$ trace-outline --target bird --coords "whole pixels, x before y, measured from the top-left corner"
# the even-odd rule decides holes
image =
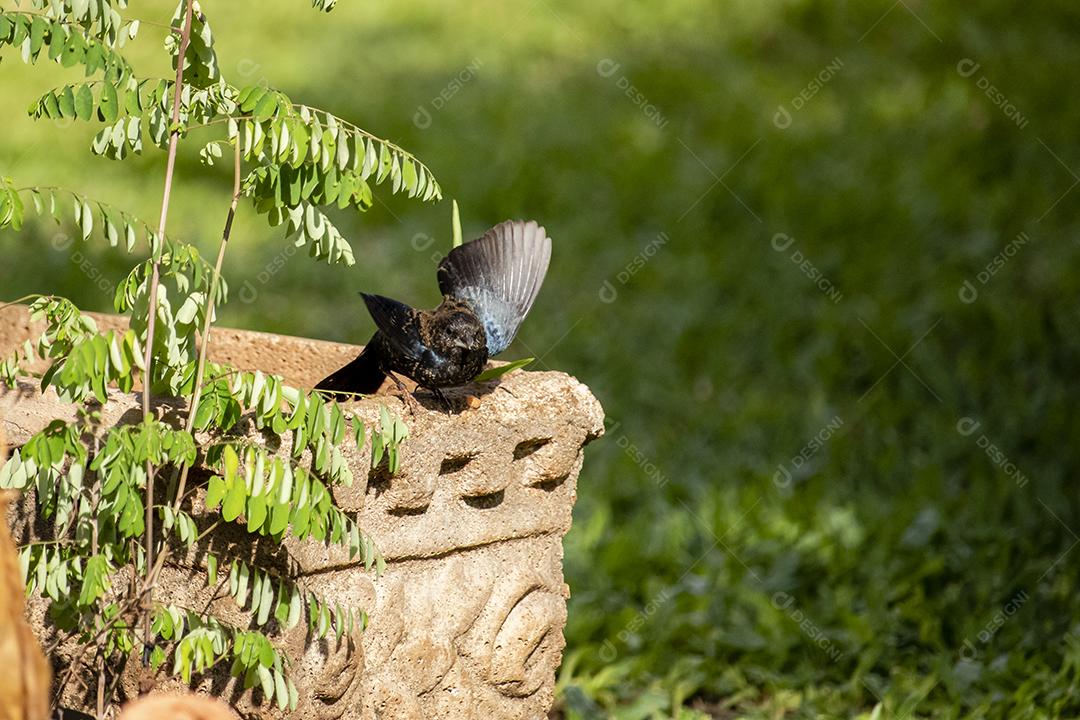
[[[489,359],[507,349],[534,303],[547,272],[551,254],[551,242],[544,227],[533,221],[503,221],[478,238],[453,248],[440,262],[436,273],[443,301],[433,310],[419,310],[389,297],[360,292],[377,329],[360,354],[352,361],[319,382],[314,388],[335,397],[375,393],[389,375],[405,398],[412,400],[397,375],[403,375],[429,390],[449,408],[441,389],[467,384],[481,372]]]

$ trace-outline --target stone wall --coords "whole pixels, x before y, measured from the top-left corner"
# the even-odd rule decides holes
[[[378,579],[350,561],[342,549],[293,540],[271,548],[229,525],[213,533],[186,558],[165,568],[159,599],[207,608],[242,625],[248,621],[227,596],[206,589],[204,554],[211,547],[218,555],[252,557],[296,578],[331,601],[368,610],[370,626],[342,642],[309,640],[303,623],[284,637],[301,700],[296,717],[308,719],[483,718],[544,718],[551,705],[555,672],[561,659],[568,590],[562,578],[562,538],[569,528],[584,445],[603,434],[602,408],[584,385],[563,373],[514,371],[497,381],[450,392],[451,412],[421,394],[421,408],[411,416],[400,399],[381,394],[344,406],[372,424],[382,404],[404,416],[411,435],[401,449],[401,472],[393,478],[369,474],[369,451],[349,451],[348,461],[357,481],[352,488],[334,488],[338,504],[356,514],[388,562],[386,572]],[[359,347],[252,332],[216,329],[211,344],[212,359],[283,375],[289,383],[306,387],[357,354]],[[65,409],[50,392],[41,396],[29,382],[17,390],[0,392],[0,425],[15,446]],[[275,710],[257,704],[228,677],[210,677],[199,688],[229,700],[246,717],[281,717]],[[33,333],[21,308],[0,312],[0,352],[5,352]],[[107,421],[138,417],[137,396],[112,396]],[[28,499],[12,519],[24,535],[32,532]],[[156,406],[161,416],[180,418],[179,408],[164,400]],[[49,636],[41,607],[31,608],[40,635]],[[122,684],[125,694],[134,695],[137,681],[134,671]],[[196,521],[207,527],[200,499],[195,502]],[[98,316],[103,328],[122,322],[110,316]],[[67,702],[79,705],[82,696],[73,688]],[[267,440],[251,428],[252,440]],[[465,394],[481,398],[477,408]]]

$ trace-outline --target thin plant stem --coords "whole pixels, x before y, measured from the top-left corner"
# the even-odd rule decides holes
[[[41,294],[30,294],[14,300],[0,305],[0,311],[1,311],[11,306],[23,304],[25,301],[38,298],[49,297]]]
[[[184,430],[190,433],[195,424],[195,413],[199,408],[199,400],[202,395],[203,377],[206,370],[206,350],[210,340],[210,333],[217,294],[217,287],[221,279],[221,267],[225,260],[225,250],[232,232],[232,222],[237,214],[237,205],[240,200],[240,179],[241,163],[240,146],[239,141],[233,159],[232,184],[232,199],[229,203],[229,212],[225,220],[225,230],[221,232],[221,241],[217,249],[217,259],[214,263],[214,273],[211,278],[210,293],[206,293],[206,306],[203,310],[203,322],[198,364],[195,368],[195,377],[194,390],[188,410],[188,416],[184,424]],[[184,500],[190,466],[187,462],[179,469],[179,484],[177,485],[175,470],[169,486],[176,486],[172,506],[175,514]],[[158,559],[147,574],[147,583],[156,582],[169,553],[167,545],[163,545]]]
[[[84,30],[83,26],[73,21],[69,21],[54,17],[46,13],[17,9],[5,11],[13,14],[17,14],[41,17],[55,23]],[[169,24],[156,21],[136,18],[130,18],[123,26],[130,25],[132,21],[138,21],[140,25],[144,25],[162,28],[167,30],[171,33],[179,32]]]
[[[225,251],[228,244],[241,190],[241,150],[237,142],[234,157],[234,179],[232,196],[211,280],[211,284],[206,300],[193,395],[188,410],[184,431],[191,433],[194,427],[195,418],[201,396],[213,315]],[[175,470],[170,485],[176,486],[172,508],[174,513],[178,511],[185,494],[185,488],[190,467],[188,463],[184,463],[179,471],[179,484]],[[155,580],[169,554],[168,546],[163,546],[159,555],[148,575],[148,582]]]
[[[241,190],[241,151],[238,139],[235,145],[233,192],[216,260],[206,303],[193,394],[185,424],[185,430],[190,433],[193,429],[197,410],[200,401],[213,315],[225,251],[228,244]],[[184,463],[180,472],[180,478],[175,496],[174,511],[178,510],[180,502],[184,494],[189,467],[189,463]]]
[[[100,719],[104,719],[105,701],[105,660],[104,653],[100,653],[98,659],[98,673],[96,695],[96,717]]]
[[[164,237],[167,219],[180,132],[178,128],[183,84],[183,72],[186,52],[190,39],[193,17],[193,0],[186,0],[184,23],[177,54],[176,78],[174,88],[168,156],[158,230],[159,237]],[[145,560],[147,570],[147,593],[143,607],[144,665],[148,660],[148,652],[151,642],[152,585],[150,576],[154,563],[153,512],[154,467],[148,459],[146,466]],[[142,393],[142,406],[144,421],[150,416],[153,347],[160,275],[160,259],[156,255],[153,260],[149,291],[147,329],[144,362],[144,373]]]

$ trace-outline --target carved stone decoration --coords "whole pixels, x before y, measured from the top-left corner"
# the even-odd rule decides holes
[[[311,640],[303,623],[282,638],[300,698],[295,716],[261,703],[226,674],[204,678],[197,689],[227,700],[245,718],[299,717],[322,720],[543,719],[552,705],[555,674],[562,657],[568,588],[562,577],[562,538],[569,529],[584,446],[603,434],[603,409],[585,386],[561,372],[514,372],[498,380],[448,392],[453,411],[420,393],[421,410],[410,416],[399,398],[377,395],[343,407],[373,426],[381,404],[402,415],[411,433],[401,449],[401,470],[394,478],[369,473],[370,450],[347,449],[347,460],[357,480],[351,488],[334,487],[335,499],[345,511],[358,514],[361,528],[372,537],[388,565],[379,579],[348,559],[346,549],[288,539],[280,546],[264,547],[234,526],[221,527],[186,557],[165,567],[157,598],[191,607],[210,607],[216,614],[245,627],[249,620],[226,594],[207,589],[204,556],[208,546],[220,555],[238,553],[297,578],[323,598],[367,611],[371,624],[351,637]],[[356,355],[358,347],[243,331],[215,329],[210,352],[212,359],[284,376],[288,383],[305,387]],[[16,446],[66,409],[51,392],[41,395],[29,382],[15,391],[0,391],[0,426]],[[25,317],[10,310],[0,313],[0,353],[32,335]],[[126,421],[138,398],[113,395],[106,422]],[[30,502],[13,509],[15,527],[31,534]],[[120,687],[130,698],[137,693],[137,668],[130,668]],[[49,636],[40,601],[31,611],[38,636]],[[155,410],[163,417],[181,417],[178,407],[163,399]],[[201,527],[210,525],[197,498],[194,516]],[[95,316],[101,327],[115,327],[122,321],[110,316]],[[70,707],[80,707],[82,696],[74,691],[65,696]],[[177,680],[158,683],[163,691],[180,687]],[[479,407],[470,407],[466,394],[480,396]],[[259,443],[267,439],[252,428],[248,436]]]

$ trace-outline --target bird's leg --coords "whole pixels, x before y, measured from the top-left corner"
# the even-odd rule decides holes
[[[421,409],[419,403],[398,377],[392,372],[387,371],[387,374],[394,383],[398,392],[410,413],[415,415]]]

